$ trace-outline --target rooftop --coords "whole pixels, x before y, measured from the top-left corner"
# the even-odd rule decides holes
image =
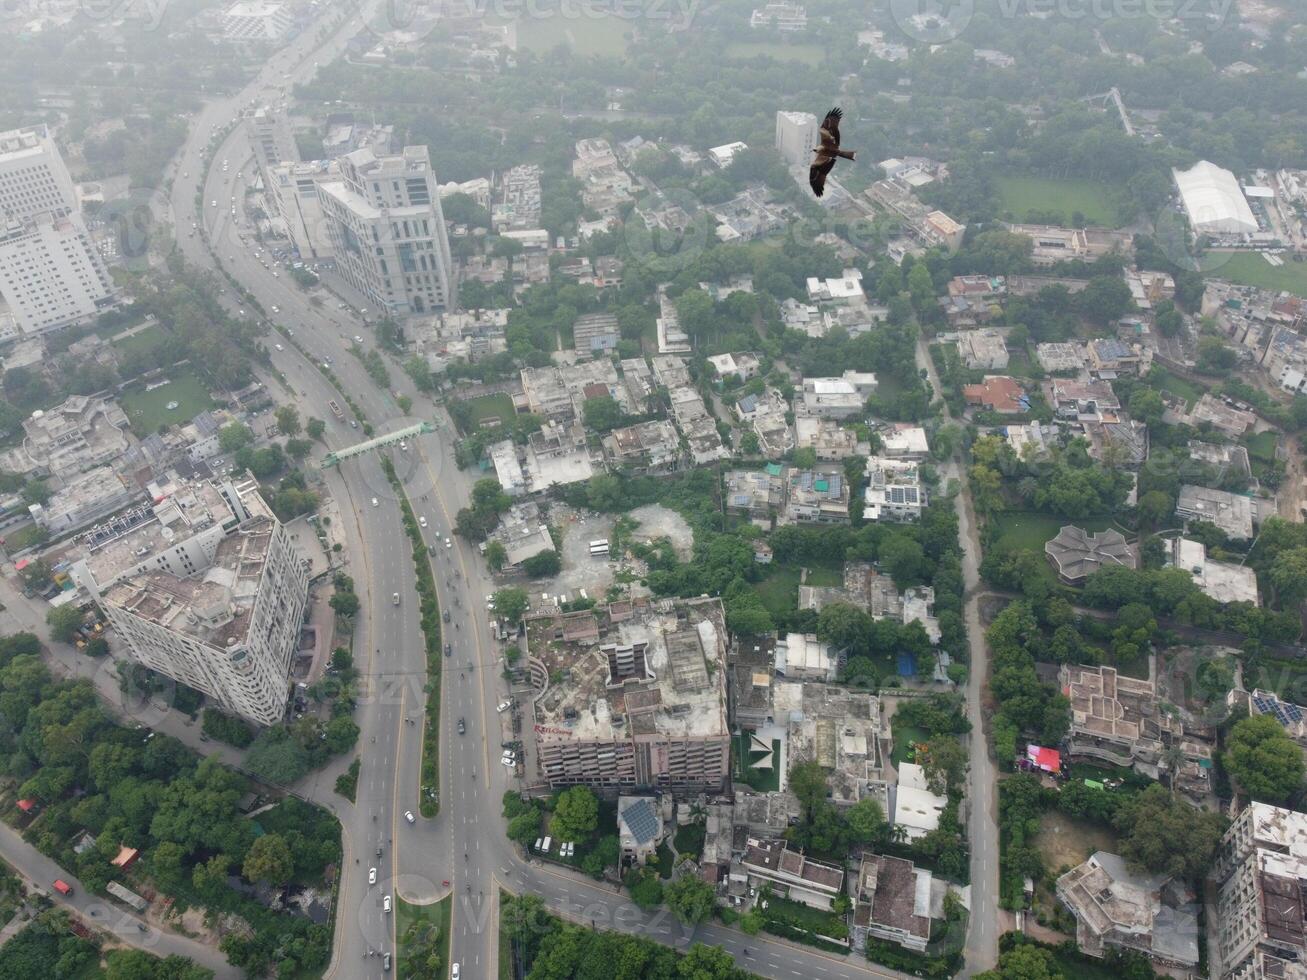
[[[1108,666],[1064,665],[1060,673],[1063,692],[1071,702],[1072,729],[1093,737],[1134,744],[1142,739],[1156,740],[1162,732],[1181,734],[1180,722],[1160,711],[1155,687],[1152,682],[1119,674],[1116,669]]]
[[[1135,551],[1120,532],[1110,529],[1096,533],[1088,532],[1071,524],[1062,527],[1058,534],[1045,544],[1045,552],[1056,568],[1060,577],[1069,582],[1080,581],[1101,568],[1113,565],[1134,568],[1137,562]]]
[[[668,736],[711,736],[728,734],[725,706],[725,661],[727,634],[721,600],[705,599],[620,602],[575,613],[549,613],[527,619],[527,647],[537,694],[533,704],[537,740],[606,740],[659,733]]]

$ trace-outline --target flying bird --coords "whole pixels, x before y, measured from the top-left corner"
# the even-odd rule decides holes
[[[816,196],[821,197],[824,192],[826,178],[833,168],[837,158],[855,160],[855,151],[841,150],[839,126],[843,113],[839,107],[834,107],[826,115],[820,127],[820,145],[812,151],[816,155],[810,167],[809,182]]]

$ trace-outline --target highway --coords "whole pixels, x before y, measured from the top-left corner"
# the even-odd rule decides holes
[[[336,450],[363,440],[362,432],[332,418],[327,401],[345,402],[317,366],[330,357],[333,371],[379,433],[393,431],[421,418],[438,420],[437,432],[411,440],[408,452],[386,448],[416,513],[425,516],[441,607],[452,615],[444,638],[454,649],[443,665],[439,814],[433,821],[420,817],[418,795],[426,665],[408,540],[402,529],[400,507],[373,453],[324,471],[325,490],[339,503],[361,608],[356,620],[355,661],[366,680],[356,715],[362,770],[353,807],[330,791],[336,770],[330,768],[297,788],[340,816],[345,852],[333,961],[327,976],[382,978],[381,953],[395,951],[395,916],[382,908],[386,895],[422,903],[453,893],[451,958],[469,980],[497,977],[496,899],[500,887],[541,896],[552,911],[577,922],[635,932],[684,949],[695,940],[723,947],[756,974],[774,977],[897,977],[892,970],[709,924],[687,933],[669,914],[643,914],[611,887],[574,874],[527,862],[506,838],[499,806],[513,776],[499,763],[502,717],[494,708],[507,694],[485,610],[485,597],[495,589],[475,549],[458,539],[445,545],[455,515],[468,499],[472,480],[453,464],[450,421],[392,364],[392,390],[413,398],[412,417],[403,417],[392,393],[380,390],[348,350],[356,333],[371,341],[366,329],[327,302],[315,307],[284,271],[260,261],[240,204],[253,164],[244,131],[232,131],[205,166],[203,151],[215,127],[227,127],[242,108],[267,100],[337,55],[361,21],[353,15],[322,44],[304,35],[273,58],[259,76],[237,95],[210,102],[196,115],[186,144],[169,171],[174,179],[170,200],[176,244],[191,265],[213,269],[220,263],[309,354],[313,363],[290,345],[272,353],[272,363],[290,388],[269,377],[273,398],[327,421],[326,442]],[[229,288],[224,298],[234,312],[240,306]],[[370,867],[377,867],[377,884],[367,883]],[[192,221],[202,224],[203,234],[190,235]],[[458,718],[465,719],[466,735],[456,733]]]

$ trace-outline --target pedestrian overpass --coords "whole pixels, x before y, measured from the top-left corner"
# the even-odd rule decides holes
[[[375,449],[382,448],[422,434],[435,432],[435,428],[430,422],[422,422],[368,440],[338,451],[329,452],[323,459],[320,465],[324,469],[334,467],[343,461],[363,454]]]

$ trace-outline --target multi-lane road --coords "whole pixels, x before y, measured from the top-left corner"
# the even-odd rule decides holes
[[[453,465],[448,418],[392,366],[392,389],[413,399],[414,416],[440,421],[436,433],[411,440],[408,452],[386,448],[416,513],[423,515],[442,608],[452,614],[444,638],[454,649],[443,661],[439,817],[422,819],[418,801],[426,665],[408,542],[393,493],[374,454],[365,454],[324,472],[325,489],[339,503],[353,576],[362,601],[355,640],[356,663],[367,681],[357,712],[362,769],[354,806],[331,794],[329,773],[299,788],[340,815],[345,852],[331,977],[383,977],[382,954],[396,951],[395,914],[383,909],[384,896],[424,903],[452,893],[451,958],[469,980],[497,976],[496,903],[500,888],[539,895],[550,909],[574,921],[643,934],[681,948],[696,940],[724,948],[755,973],[773,977],[887,978],[900,975],[851,957],[842,958],[708,924],[688,932],[669,916],[641,913],[610,886],[524,860],[505,835],[500,800],[514,779],[499,762],[502,717],[494,707],[505,696],[497,646],[484,611],[486,595],[495,589],[475,551],[456,539],[446,546],[455,513],[467,501],[472,480]],[[188,140],[169,172],[173,182],[169,205],[177,245],[191,265],[223,269],[289,330],[307,357],[290,344],[271,354],[285,389],[272,394],[329,423],[325,441],[336,450],[361,440],[361,431],[334,420],[326,403],[343,400],[318,367],[325,361],[380,434],[408,424],[391,393],[379,389],[349,350],[356,333],[371,341],[365,329],[330,302],[314,306],[283,270],[256,257],[252,230],[241,206],[253,166],[246,134],[238,126],[210,153],[205,151],[213,133],[225,131],[248,106],[273,100],[338,54],[363,21],[354,14],[322,41],[311,31],[271,58],[259,76],[237,94],[210,102],[195,116]],[[233,312],[241,306],[230,288],[224,296]],[[371,867],[377,868],[377,884],[367,882]],[[461,717],[467,733],[455,731]],[[191,236],[192,221],[203,229]]]

